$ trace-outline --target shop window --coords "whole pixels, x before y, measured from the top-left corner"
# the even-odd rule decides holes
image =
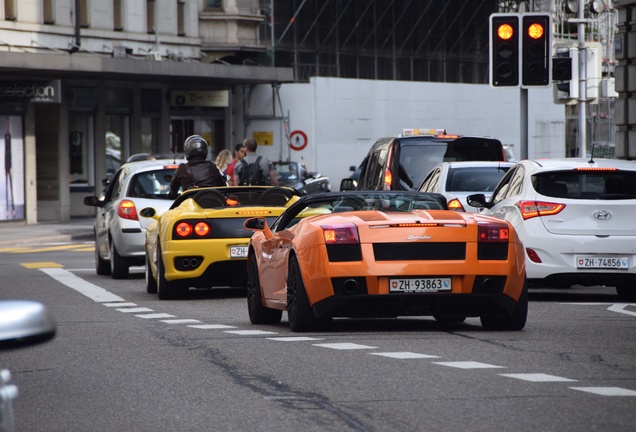
[[[155,33],[155,0],[147,0],[146,5],[147,11],[147,32],[153,34]]]
[[[12,20],[10,21],[16,20],[17,16],[16,15],[16,1],[18,0],[5,0],[4,3],[4,16],[5,20]]]
[[[185,36],[185,1],[181,0],[177,2],[177,32],[179,36]]]
[[[54,0],[42,0],[43,19],[43,23],[46,24],[53,24],[55,23],[54,6]]]
[[[93,178],[93,173],[94,167],[92,163],[94,154],[94,144],[93,140],[94,132],[94,119],[92,115],[73,113],[69,115],[69,175],[71,186],[91,185]]]
[[[89,26],[90,22],[89,21],[89,1],[87,0],[80,0],[80,12],[79,10],[80,18],[80,26],[84,28],[90,27]]]
[[[122,0],[113,0],[113,13],[114,11],[113,20],[113,27],[115,31],[122,31],[123,27]]]
[[[159,150],[159,118],[141,117],[141,145],[140,152],[152,154],[155,153],[166,153]]]
[[[221,9],[222,7],[222,0],[205,0],[205,9]]]
[[[121,115],[106,115],[106,122],[105,145],[106,167],[107,176],[111,177],[125,160],[126,156],[130,154],[130,121],[129,116]]]

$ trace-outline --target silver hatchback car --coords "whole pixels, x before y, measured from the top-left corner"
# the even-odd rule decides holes
[[[84,197],[84,205],[98,207],[94,224],[95,242],[95,257],[96,271],[98,275],[112,275],[113,279],[126,279],[129,274],[129,266],[145,265],[145,232],[148,225],[155,220],[148,218],[140,218],[137,212],[146,207],[153,207],[160,214],[169,208],[173,201],[168,198],[170,180],[179,164],[187,162],[183,159],[176,160],[169,159],[165,160],[148,160],[125,163],[116,171],[102,198],[95,196]]]

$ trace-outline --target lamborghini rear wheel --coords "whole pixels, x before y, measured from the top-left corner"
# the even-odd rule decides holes
[[[297,259],[294,255],[290,260],[288,272],[287,289],[287,296],[288,318],[290,327],[293,332],[302,332],[315,331],[327,325],[331,322],[331,317],[316,318],[314,315],[308,299]]]
[[[282,311],[265,307],[262,302],[262,296],[256,258],[253,254],[249,254],[248,259],[247,290],[247,301],[249,318],[252,324],[277,324],[281,321],[282,315]]]
[[[511,315],[507,316],[481,316],[480,320],[483,328],[487,330],[498,330],[515,331],[522,330],[525,326],[527,318],[528,306],[528,293],[527,280],[523,286],[521,294]]]

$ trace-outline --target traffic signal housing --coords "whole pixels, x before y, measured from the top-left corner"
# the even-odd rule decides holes
[[[522,87],[540,86],[547,86],[551,85],[551,66],[552,58],[551,51],[552,47],[551,36],[551,15],[543,13],[527,13],[522,15],[521,34],[521,83]]]
[[[519,86],[519,68],[520,56],[519,29],[520,15],[515,13],[508,13],[504,14],[490,14],[489,61],[490,65],[489,72],[489,82],[492,87],[515,87]]]

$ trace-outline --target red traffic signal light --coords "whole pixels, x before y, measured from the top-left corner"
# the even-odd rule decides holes
[[[549,14],[525,14],[522,16],[521,37],[521,50],[522,54],[521,65],[521,82],[522,86],[547,86],[551,84],[550,68],[551,62],[551,18]]]
[[[490,16],[489,59],[489,81],[491,86],[496,87],[514,87],[519,85],[519,14],[493,14]]]

